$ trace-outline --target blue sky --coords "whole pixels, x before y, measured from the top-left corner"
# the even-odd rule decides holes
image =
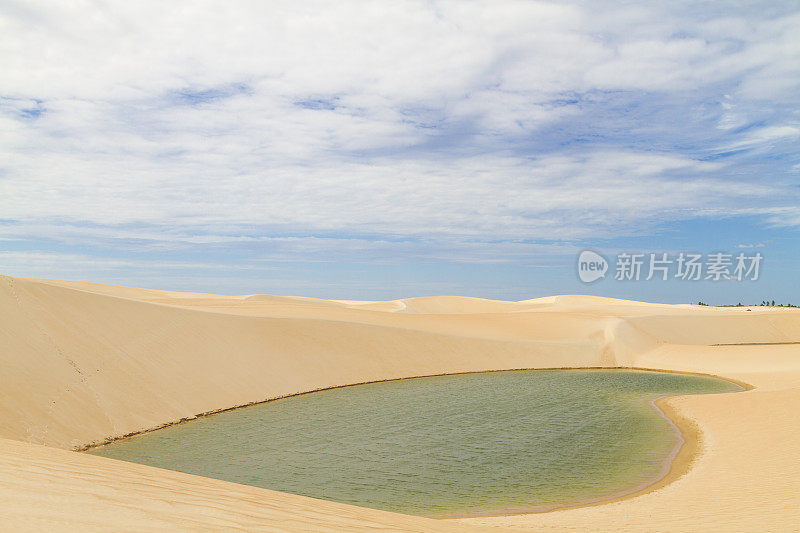
[[[308,2],[291,5],[267,2],[75,3],[0,1],[0,273],[204,292],[292,294],[333,298],[384,299],[444,293],[516,300],[555,294],[580,293],[669,302],[749,303],[769,299],[800,304],[800,10],[795,2],[719,2],[702,6],[681,2]],[[614,281],[613,275],[589,285],[578,281],[577,254],[588,247],[612,260],[620,252],[763,254],[758,281]]]

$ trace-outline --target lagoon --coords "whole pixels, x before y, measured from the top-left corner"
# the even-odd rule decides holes
[[[96,448],[93,454],[334,501],[411,514],[442,517],[537,511],[626,494],[661,478],[681,441],[676,426],[653,405],[653,400],[666,395],[733,392],[742,388],[725,380],[704,376],[628,370],[532,370],[492,372],[408,379],[350,386],[295,396],[209,416]]]

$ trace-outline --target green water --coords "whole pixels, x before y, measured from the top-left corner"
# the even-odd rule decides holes
[[[91,452],[98,455],[319,498],[412,514],[444,516],[538,509],[612,496],[641,486],[661,476],[679,438],[673,425],[649,403],[662,395],[739,391],[739,386],[709,377],[635,371],[584,371],[554,370],[498,372],[423,378],[346,387],[283,399],[200,419],[109,445]]]

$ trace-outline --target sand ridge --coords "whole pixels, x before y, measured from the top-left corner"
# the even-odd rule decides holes
[[[399,530],[448,530],[469,526],[573,531],[800,530],[800,416],[800,344],[800,309],[671,306],[583,296],[563,296],[508,302],[456,297],[426,297],[384,302],[327,301],[307,298],[258,295],[228,296],[147,290],[86,283],[1,277],[0,282],[0,367],[3,377],[0,430],[0,444],[0,508],[10,523],[30,529],[71,524],[82,529],[108,529],[121,509],[132,510],[116,529],[157,529],[175,525],[199,529],[221,527],[215,518],[224,515],[228,527],[292,530],[357,530],[360,526]],[[659,405],[684,423],[696,426],[702,441],[693,463],[678,479],[639,496],[601,505],[536,514],[451,521],[435,521],[347,506],[231,484],[222,492],[217,481],[113,461],[66,451],[212,411],[317,389],[378,380],[457,372],[548,367],[631,367],[706,373],[751,383],[755,388],[745,393],[667,398]],[[116,494],[110,500],[93,482]],[[190,494],[176,488],[191,482]]]

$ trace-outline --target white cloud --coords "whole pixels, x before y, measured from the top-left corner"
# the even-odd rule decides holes
[[[758,113],[796,104],[799,17],[726,10],[718,16],[697,17],[661,6],[540,2],[400,2],[396,3],[158,2],[64,4],[40,1],[4,2],[0,17],[0,52],[4,65],[0,85],[0,219],[16,221],[0,231],[8,239],[108,242],[119,237],[177,246],[255,241],[293,234],[358,234],[380,242],[385,237],[432,239],[429,255],[483,259],[470,242],[505,241],[530,254],[522,240],[560,241],[637,234],[665,222],[704,216],[727,216],[755,210],[772,220],[798,196],[785,179],[739,178],[724,165],[672,149],[688,134],[701,138],[707,131],[686,132],[679,122],[646,149],[618,139],[628,126],[617,124],[628,109],[586,111],[608,92],[646,94],[651,108],[708,90],[716,103],[719,84],[727,96],[709,119],[723,149],[769,147],[773,141],[797,139],[796,118],[767,116],[765,125],[741,132],[737,129],[762,118]],[[551,145],[539,149],[566,119],[602,133]],[[336,254],[330,240],[310,238],[300,247],[282,246],[282,257]],[[365,252],[377,257],[402,244],[373,244]],[[691,117],[704,116],[699,106],[677,109]],[[647,135],[653,124],[637,124],[636,134]],[[338,243],[346,249],[360,240]]]
[[[774,142],[788,140],[794,140],[800,137],[800,128],[794,126],[784,125],[776,125],[755,130],[746,134],[736,141],[729,144],[723,148],[727,150],[741,148],[750,148]]]
[[[257,163],[243,164],[239,148],[233,142],[226,150],[182,157],[177,161],[157,162],[157,156],[145,157],[117,154],[109,160],[101,154],[88,158],[71,156],[36,158],[25,162],[37,179],[8,179],[2,185],[2,196],[18,200],[4,207],[4,216],[30,225],[45,219],[113,226],[120,237],[138,234],[134,225],[162,225],[186,232],[193,226],[212,228],[216,225],[270,227],[280,233],[295,231],[341,231],[359,233],[422,235],[459,235],[480,238],[528,239],[570,239],[638,232],[635,227],[649,220],[676,220],[693,217],[702,209],[716,209],[719,214],[734,213],[742,199],[775,197],[777,190],[769,185],[739,184],[716,178],[698,178],[720,165],[671,155],[620,151],[594,152],[586,155],[548,156],[533,160],[509,156],[462,158],[456,161],[406,161],[375,159],[366,164],[350,162],[262,167]],[[168,231],[164,238],[175,237]]]
[[[787,206],[785,207],[778,207],[758,209],[751,209],[749,212],[765,217],[768,224],[775,227],[800,227],[800,207],[794,206]]]

